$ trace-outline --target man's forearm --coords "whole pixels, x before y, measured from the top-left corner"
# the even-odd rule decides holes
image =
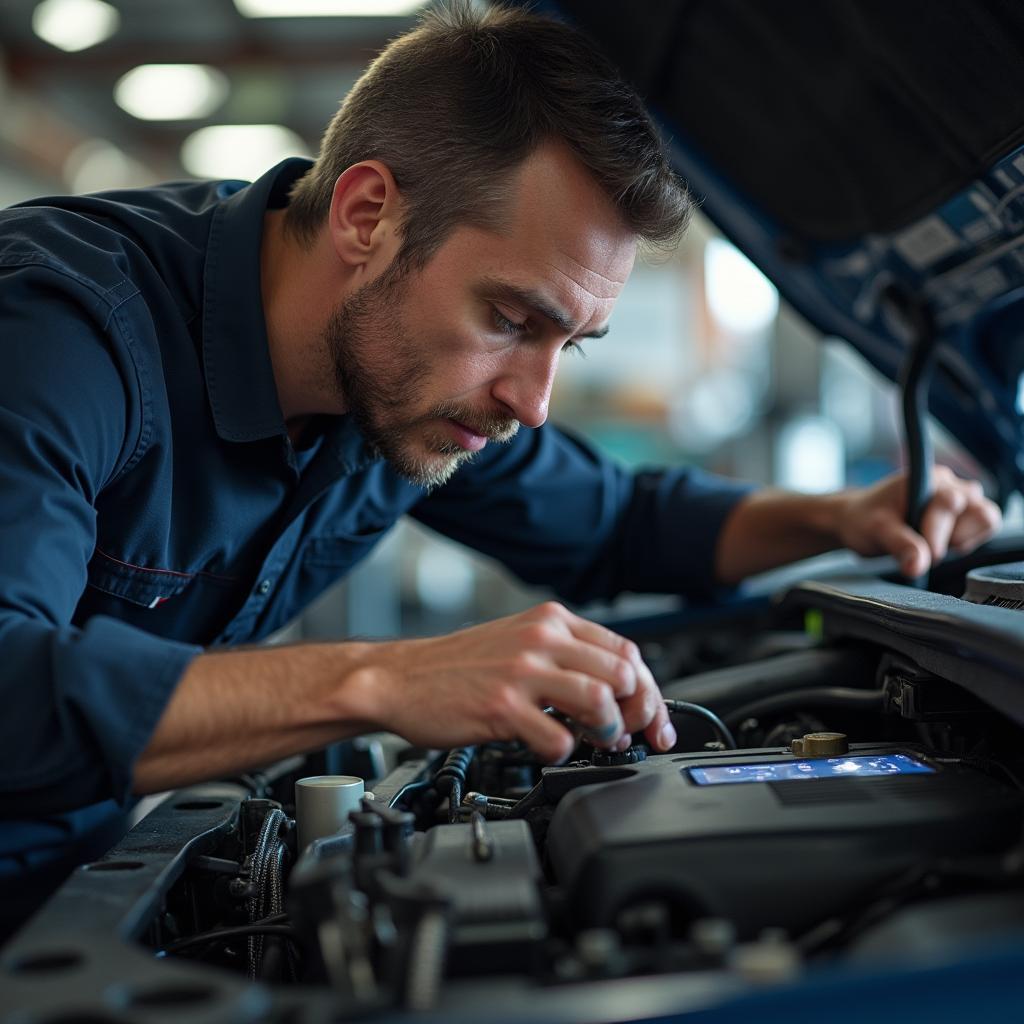
[[[834,549],[841,545],[838,526],[840,513],[845,498],[843,494],[809,495],[772,490],[752,493],[734,509],[723,527],[716,549],[716,577],[721,584],[734,584],[751,575]]]
[[[370,645],[359,643],[270,647],[204,654],[195,659],[179,683],[149,743],[135,764],[133,790],[140,795],[240,772],[375,728],[377,724],[366,719],[365,679],[358,670]]]
[[[443,748],[494,741],[524,740],[544,760],[565,759],[575,746],[574,733],[541,708],[551,704],[609,748],[629,743],[629,734],[642,732],[657,751],[670,750],[676,739],[654,679],[633,642],[550,601],[534,608],[444,636],[372,643],[343,643],[269,647],[200,655],[185,672],[134,770],[134,792],[147,793],[229,775],[363,732],[385,728],[419,747]]]

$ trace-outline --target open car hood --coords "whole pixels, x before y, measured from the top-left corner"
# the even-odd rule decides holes
[[[814,6],[798,0],[632,0],[566,0],[541,6],[574,22],[593,36],[645,97],[671,141],[674,161],[711,220],[771,279],[785,298],[824,334],[845,339],[888,379],[899,380],[909,342],[905,321],[887,301],[895,292],[925,306],[934,330],[936,363],[929,404],[931,412],[992,475],[1002,499],[1024,485],[1020,396],[1024,349],[1024,8],[1010,0],[971,2],[840,0]]]

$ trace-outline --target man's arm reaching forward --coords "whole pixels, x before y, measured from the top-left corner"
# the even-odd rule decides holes
[[[570,717],[600,746],[624,748],[639,730],[657,751],[670,749],[676,741],[654,680],[633,643],[551,601],[521,613],[441,637],[376,643],[315,644],[204,654],[194,660],[177,687],[149,743],[135,764],[133,789],[138,793],[152,792],[240,771],[366,731],[385,728],[418,745],[440,748],[496,740],[524,740],[543,760],[556,761],[569,757],[575,741],[571,731],[540,709],[550,704]]]
[[[720,534],[716,552],[716,574],[720,583],[734,584],[751,575],[842,546],[865,556],[889,554],[898,560],[901,571],[908,577],[920,576],[950,550],[967,551],[993,536],[1002,520],[998,506],[984,496],[980,483],[955,476],[947,467],[937,466],[934,472],[934,490],[923,516],[921,534],[906,525],[906,479],[903,473],[893,474],[871,487],[851,489],[825,495],[804,495],[768,490],[748,495],[731,513]]]

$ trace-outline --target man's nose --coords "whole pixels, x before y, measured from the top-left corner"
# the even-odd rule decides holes
[[[524,426],[533,428],[541,426],[547,419],[550,396],[558,363],[558,348],[552,352],[539,348],[515,359],[514,365],[508,368],[495,382],[492,388],[492,396],[508,408],[513,416]]]

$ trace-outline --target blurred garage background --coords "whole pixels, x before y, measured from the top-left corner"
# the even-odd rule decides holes
[[[253,178],[287,155],[316,155],[320,133],[353,81],[386,41],[413,25],[421,0],[0,0],[0,206],[49,193],[84,192],[189,177]],[[576,430],[627,463],[694,463],[726,474],[811,492],[874,480],[900,461],[893,390],[837,341],[821,341],[780,303],[773,286],[699,216],[678,254],[657,265],[639,265],[618,305],[608,338],[588,344],[586,359],[565,359],[552,406],[552,419]],[[286,631],[287,639],[432,633],[522,608],[542,596],[519,585],[498,567],[409,524],[393,532],[366,562]],[[975,471],[938,438],[940,454],[963,473]],[[636,600],[629,610],[647,611],[667,603]]]

